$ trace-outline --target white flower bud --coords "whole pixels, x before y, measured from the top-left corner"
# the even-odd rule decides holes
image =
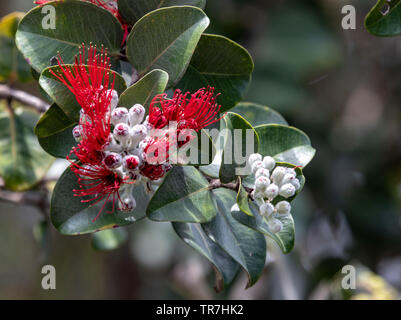
[[[270,173],[268,169],[262,168],[261,168],[257,170],[255,174],[255,178],[257,178],[261,176],[264,176],[268,178],[270,177]]]
[[[280,232],[282,230],[283,226],[282,222],[279,220],[275,218],[270,218],[272,219],[268,219],[268,226],[271,232],[276,233]]]
[[[275,162],[274,158],[270,157],[271,156],[267,156],[263,158],[263,164],[265,168],[271,171],[275,166],[276,162]]]
[[[113,110],[111,114],[111,120],[110,120],[113,125],[116,125],[120,123],[128,123],[129,115],[129,113],[127,109],[123,107],[118,107]]]
[[[295,188],[297,190],[301,189],[299,188],[301,187],[300,182],[299,180],[295,178],[295,179],[292,180],[291,183]]]
[[[256,173],[259,169],[263,168],[263,162],[261,161],[255,161],[252,165],[252,173]]]
[[[284,167],[278,166],[280,167],[277,167],[273,170],[271,178],[276,185],[280,185],[282,180],[287,172],[285,167]]]
[[[120,154],[111,152],[109,153],[107,153],[103,160],[104,165],[109,169],[116,169],[121,166],[122,162],[122,158]]]
[[[284,184],[282,185],[289,183],[293,183],[291,182],[295,179],[295,175],[294,175],[291,173],[286,173],[283,178],[281,182],[281,184]]]
[[[262,204],[259,209],[260,214],[265,217],[269,217],[273,212],[274,211],[274,207],[270,202],[266,202]]]
[[[281,201],[277,203],[275,207],[277,211],[277,213],[282,214],[289,214],[291,210],[291,206],[289,202],[287,201]]]
[[[264,176],[259,176],[255,181],[255,190],[265,191],[268,186],[269,186],[270,182],[269,178],[268,178]]]
[[[107,89],[107,96],[111,95],[110,110],[114,111],[113,110],[117,107],[119,101],[119,97],[117,92],[118,91],[109,89],[108,91]]]
[[[264,192],[259,190],[256,190],[256,189],[252,191],[252,194],[251,194],[254,199],[260,199],[264,198]]]
[[[254,153],[255,154],[251,154],[248,159],[248,164],[249,162],[250,166],[253,166],[254,162],[259,161],[263,160],[262,159],[262,156],[260,154]]]
[[[129,113],[129,122],[131,126],[137,125],[138,124],[142,122],[145,114],[145,109],[142,105],[138,104],[135,104],[134,106],[130,108]]]
[[[103,147],[103,150],[107,152],[107,151],[112,152],[116,152],[118,153],[122,151],[122,146],[117,143],[112,134],[110,134],[108,141],[108,143],[107,141]]]
[[[132,128],[131,129],[131,134],[133,142],[133,145],[136,145],[147,137],[148,131],[145,125],[136,125]]]
[[[296,192],[295,187],[290,183],[286,183],[288,184],[285,184],[280,188],[279,195],[284,197],[287,198],[291,197],[296,194],[294,193]]]
[[[136,205],[136,202],[134,197],[130,195],[127,195],[122,197],[121,202],[119,202],[119,210],[125,212],[131,212],[135,209]]]
[[[113,135],[115,139],[121,143],[125,144],[128,140],[130,137],[130,130],[129,126],[125,123],[120,123],[116,125],[113,131]]]
[[[73,136],[76,142],[80,142],[82,139],[82,126],[80,125],[78,125],[74,127],[72,131]]]
[[[279,187],[275,184],[270,184],[266,189],[264,193],[265,197],[269,199],[270,200],[274,199],[278,194],[279,192]]]

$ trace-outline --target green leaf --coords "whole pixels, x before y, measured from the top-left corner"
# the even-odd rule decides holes
[[[119,102],[119,106],[123,107],[130,108],[137,103],[142,104],[148,112],[149,105],[152,100],[156,95],[164,93],[168,82],[168,75],[165,71],[156,69],[146,75],[133,85],[128,88],[121,94]]]
[[[57,104],[52,104],[49,109],[45,112],[39,120],[35,127],[35,134],[39,137],[47,137],[65,130],[65,128],[75,125],[76,121],[71,120]]]
[[[219,292],[223,290],[225,286],[229,285],[233,280],[239,270],[239,265],[219,246],[207,236],[199,224],[193,223],[180,223],[176,222],[172,224],[174,229],[178,236],[186,243],[210,261],[214,266],[216,273],[216,284],[215,289]]]
[[[250,216],[253,216],[252,212],[249,206],[249,200],[248,193],[242,183],[242,179],[239,179],[239,186],[236,200],[239,207],[243,212]]]
[[[18,12],[14,12],[2,18],[0,22],[0,82],[5,82],[7,81],[11,83],[17,80],[22,82],[26,82],[32,80],[32,77],[30,67],[16,47],[14,38],[17,26],[24,13]]]
[[[252,202],[249,207],[251,208],[252,212],[252,216],[248,215],[241,211],[232,211],[232,216],[238,221],[242,224],[247,226],[259,232],[268,236],[276,242],[284,253],[289,253],[293,249],[295,240],[295,230],[294,223],[293,219],[291,215],[281,216],[277,217],[283,224],[283,229],[278,233],[272,233],[269,229],[267,222],[265,220],[260,214],[257,206]]]
[[[71,159],[75,159],[75,155],[71,153],[71,149],[78,144],[73,137],[72,132],[74,126],[67,127],[63,130],[52,135],[45,137],[38,137],[39,144],[46,152],[53,156],[57,158],[66,158],[67,155],[70,155]]]
[[[174,167],[169,173],[152,198],[147,209],[147,215],[151,220],[160,221],[190,222],[200,223],[210,221],[216,214],[215,206],[213,205],[208,182],[196,168],[187,166],[189,167]]]
[[[78,53],[78,48],[83,43],[87,45],[91,43],[99,48],[103,45],[107,49],[114,65],[120,54],[120,47],[123,37],[123,30],[118,20],[108,11],[93,4],[83,1],[56,1],[47,3],[56,9],[56,29],[44,29],[42,26],[42,20],[47,16],[42,13],[42,7],[38,6],[27,13],[21,21],[16,34],[16,42],[19,49],[23,54],[25,58],[29,59],[31,66],[36,70],[40,72],[49,65],[52,58],[60,52],[65,63],[73,63],[75,55]]]
[[[266,106],[254,103],[246,102],[241,102],[234,107],[231,111],[240,115],[244,117],[248,121],[249,121],[252,126],[257,126],[267,124],[278,124],[287,125],[287,123],[283,116],[276,111]]]
[[[23,191],[29,189],[39,182],[44,176],[54,159],[45,153],[40,146],[33,131],[34,126],[38,118],[37,114],[16,105],[13,105],[14,112],[10,112],[4,104],[0,104],[0,175],[3,179],[5,183],[5,187],[14,191]]]
[[[270,156],[274,157],[276,161],[283,162],[287,162],[297,166],[305,167],[314,157],[316,150],[311,145],[310,140],[306,134],[300,130],[293,127],[275,124],[268,125],[265,125],[254,127],[259,136],[260,141],[259,148],[259,153],[265,156]]]
[[[379,0],[376,4],[368,14],[365,19],[365,26],[368,31],[373,35],[386,37],[389,36],[396,36],[401,35],[401,0]]]
[[[79,114],[81,107],[78,103],[73,93],[61,82],[53,75],[51,74],[50,69],[57,74],[60,70],[60,66],[53,66],[43,70],[39,80],[39,83],[42,88],[50,97],[64,112],[68,118],[72,120],[77,122],[79,119]],[[111,78],[112,80],[115,74],[115,81],[114,88],[120,95],[126,88],[125,80],[117,73],[113,71],[110,71]],[[64,67],[70,68],[73,66],[71,65],[67,65]],[[109,87],[112,85],[110,83]]]
[[[98,214],[103,202],[93,206],[89,203],[82,203],[83,198],[74,196],[73,190],[79,188],[77,177],[68,167],[59,179],[54,189],[52,196],[50,213],[52,222],[55,227],[60,233],[68,235],[75,235],[94,232],[126,225],[133,223],[145,217],[145,213],[146,207],[149,201],[149,197],[142,185],[135,186],[133,194],[137,201],[137,206],[133,212],[129,213],[121,212],[115,209],[113,213],[107,213],[111,211],[111,204],[106,207],[97,219],[93,223],[92,221]]]
[[[156,69],[161,69],[166,71],[169,75],[169,87],[173,86],[183,75],[190,61],[196,46],[203,32],[209,24],[209,20],[202,10],[194,7],[172,7],[159,9],[148,14],[143,17],[136,23],[127,39],[127,54],[128,58],[138,72],[141,77],[150,71]]]
[[[118,0],[118,6],[120,13],[125,21],[131,24],[135,24],[138,20],[146,14],[154,10],[164,7],[177,6],[181,6],[185,5],[194,6],[204,9],[206,4],[206,0]]]
[[[219,175],[220,179],[224,184],[232,181],[239,175],[237,169],[247,166],[247,162],[246,158],[251,154],[257,152],[258,148],[259,140],[258,134],[250,124],[244,118],[237,114],[228,112],[224,118],[226,129],[226,136]],[[250,140],[253,134],[253,146]],[[251,136],[249,138],[247,132],[251,132]]]
[[[201,38],[195,51],[186,73],[176,87],[184,91],[188,91],[193,92],[203,87],[210,86],[214,87],[216,93],[222,93],[218,98],[218,103],[221,104],[221,112],[224,112],[235,106],[238,102],[242,100],[248,89],[251,80],[251,76],[254,66],[252,59],[248,52],[240,45],[223,36],[204,34]]]
[[[201,225],[208,235],[212,239],[228,253],[235,261],[241,265],[248,274],[249,279],[247,289],[255,284],[263,271],[266,259],[266,242],[264,236],[240,223],[231,216],[231,208],[236,202],[236,195],[234,191],[221,188],[213,190],[213,197],[219,212],[213,220]]]
[[[128,239],[128,234],[126,230],[122,228],[116,229],[109,229],[92,234],[92,239],[91,244],[94,249],[100,251],[107,251],[116,249],[123,245]]]

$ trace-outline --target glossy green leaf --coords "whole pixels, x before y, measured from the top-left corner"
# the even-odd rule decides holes
[[[127,40],[127,56],[141,77],[153,69],[161,69],[165,71],[169,74],[169,86],[174,85],[183,75],[190,61],[196,46],[203,32],[209,24],[209,20],[202,10],[194,7],[172,7],[159,9],[148,14],[141,18],[134,26]]]
[[[310,140],[306,134],[300,130],[293,127],[283,125],[271,124],[269,125],[265,125],[254,127],[259,136],[260,142],[259,149],[259,153],[265,156],[270,156],[274,157],[276,161],[283,162],[287,162],[297,166],[305,167],[314,157],[316,150],[311,145]]]
[[[42,88],[59,107],[63,110],[67,117],[74,121],[79,121],[79,113],[81,108],[77,101],[73,93],[71,93],[69,89],[53,75],[51,74],[50,69],[57,74],[60,70],[60,66],[54,66],[44,69],[40,76],[39,83]],[[120,95],[126,88],[125,80],[117,73],[113,71],[110,71],[111,78],[112,80],[115,74],[115,81],[114,88]],[[73,65],[66,65],[66,67],[71,68]]]
[[[116,249],[123,245],[128,239],[128,234],[126,230],[122,228],[117,228],[115,229],[109,229],[97,232],[92,235],[92,239],[91,244],[94,249],[100,251],[107,251]]]
[[[247,288],[256,283],[263,271],[266,258],[266,242],[263,235],[243,225],[233,218],[231,214],[231,208],[236,202],[236,195],[234,191],[222,188],[213,190],[213,196],[219,212],[213,220],[201,225],[208,235],[212,239],[220,246],[237,262],[241,265],[248,274],[249,280]]]
[[[120,47],[123,37],[123,31],[120,23],[111,13],[100,7],[85,1],[56,1],[48,3],[55,8],[56,18],[56,24],[55,29],[41,27],[46,14],[42,14],[42,8],[39,6],[29,11],[21,21],[16,34],[16,42],[18,47],[23,54],[25,58],[29,59],[31,66],[36,70],[40,72],[49,65],[52,58],[60,52],[65,63],[72,63],[76,54],[78,53],[78,47],[83,43],[87,45],[91,43],[100,48],[102,45],[107,48],[113,64],[120,55]]]
[[[66,128],[76,124],[76,121],[71,120],[58,105],[52,104],[50,107],[42,116],[35,127],[35,134],[39,137],[47,137],[62,131]]]
[[[108,213],[112,209],[110,204],[106,207],[97,219],[93,222],[94,219],[98,214],[103,202],[93,206],[89,203],[82,203],[83,198],[74,196],[73,190],[79,188],[77,177],[68,167],[59,179],[52,194],[50,215],[52,223],[60,233],[68,235],[75,235],[94,232],[126,225],[133,223],[145,217],[145,213],[146,207],[149,201],[149,196],[145,191],[143,185],[139,185],[134,188],[133,194],[137,201],[137,206],[133,212],[127,213],[116,210],[112,213]]]
[[[365,26],[368,31],[372,34],[378,36],[385,36],[383,37],[401,35],[401,0],[379,0],[376,4],[368,14],[365,19]]]
[[[38,137],[39,144],[46,152],[53,156],[57,158],[66,158],[67,155],[69,155],[71,159],[75,159],[75,155],[71,153],[71,149],[78,144],[73,137],[72,132],[74,126],[66,127],[65,129],[54,134],[46,137]]]
[[[248,89],[254,67],[252,59],[248,52],[240,45],[225,37],[217,35],[203,34],[195,51],[186,73],[176,87],[184,91],[188,91],[193,92],[203,87],[210,86],[214,87],[216,93],[222,93],[218,98],[218,103],[221,104],[221,112],[224,112],[235,106],[238,102],[242,100]]]
[[[232,215],[236,220],[242,224],[247,226],[259,232],[268,236],[276,242],[284,253],[289,253],[293,249],[295,240],[295,230],[294,223],[293,219],[291,215],[279,216],[278,218],[283,224],[283,229],[278,233],[272,233],[269,229],[268,225],[266,221],[260,214],[257,206],[252,202],[249,207],[251,208],[252,212],[252,216],[248,215],[241,211],[236,210],[232,211]]]
[[[54,159],[44,152],[40,146],[33,131],[34,126],[38,118],[37,114],[22,108],[14,104],[13,107],[14,112],[10,112],[4,104],[0,104],[0,175],[4,181],[6,188],[16,191],[23,191],[31,188],[41,180],[47,171]]]
[[[164,7],[177,6],[181,6],[185,5],[194,6],[204,9],[206,4],[206,0],[118,0],[118,7],[121,14],[125,21],[131,24],[135,24],[138,20],[146,14],[154,10]]]
[[[287,123],[283,116],[276,111],[266,106],[254,103],[246,102],[241,102],[232,109],[230,111],[238,114],[245,118],[253,127],[266,124],[278,124],[287,125]]]
[[[20,12],[14,12],[2,18],[0,22],[0,82],[5,82],[7,81],[11,83],[17,80],[22,82],[26,82],[32,80],[32,77],[29,64],[25,60],[22,55],[18,50],[15,44],[15,39],[14,39],[17,26],[24,13]]]
[[[223,290],[225,286],[229,285],[233,280],[239,270],[239,265],[219,246],[206,235],[200,224],[192,223],[180,223],[176,222],[172,224],[174,229],[178,236],[186,243],[210,261],[214,266],[216,273],[216,284],[215,289],[219,292]]]
[[[165,71],[156,69],[146,75],[137,82],[131,86],[127,89],[121,94],[119,102],[119,106],[123,107],[130,108],[137,103],[142,104],[148,112],[149,105],[152,100],[156,95],[164,93],[168,82],[168,75]]]
[[[234,113],[228,112],[224,118],[226,129],[226,136],[219,175],[220,179],[224,184],[232,181],[239,175],[237,169],[246,167],[247,161],[247,156],[258,151],[259,138],[258,135],[249,122],[239,115]],[[253,146],[252,143],[252,137],[253,139]]]
[[[245,187],[242,182],[242,179],[239,179],[239,187],[238,189],[236,201],[240,209],[245,213],[250,216],[253,216],[253,214],[249,206],[249,201],[250,201],[247,190],[246,191]]]
[[[147,209],[147,216],[152,220],[160,221],[191,222],[200,223],[209,221],[217,214],[212,200],[208,182],[196,168],[187,166],[185,167],[174,167],[169,173],[152,198]]]

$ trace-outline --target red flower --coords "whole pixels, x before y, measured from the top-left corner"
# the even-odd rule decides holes
[[[155,97],[150,104],[149,115],[149,123],[158,129],[164,128],[171,121],[177,121],[177,130],[188,129],[192,129],[197,131],[210,125],[215,122],[219,121],[222,117],[216,118],[219,113],[221,106],[216,103],[216,99],[218,95],[214,97],[214,87],[208,87],[207,89],[203,88],[191,95],[188,91],[184,95],[180,90],[176,90],[172,99],[168,99],[166,94],[162,94]]]
[[[73,66],[66,66],[59,54],[58,63],[60,70],[57,74],[54,70],[49,71],[74,94],[83,111],[83,116],[80,123],[82,139],[78,145],[71,150],[81,164],[72,161],[68,155],[67,158],[71,163],[70,169],[76,174],[80,188],[73,190],[75,196],[83,197],[90,196],[89,199],[81,200],[81,202],[97,202],[105,200],[96,219],[110,200],[113,204],[113,213],[116,199],[121,202],[119,194],[119,189],[125,182],[118,174],[106,168],[103,162],[103,149],[105,144],[109,142],[111,129],[110,124],[110,106],[115,78],[110,82],[110,65],[107,53],[102,49],[99,55],[96,48],[92,46],[87,50],[83,44]]]
[[[83,0],[89,2],[98,6],[110,12],[118,19],[121,24],[124,31],[124,34],[122,42],[121,46],[122,45],[123,45],[129,33],[129,24],[126,23],[122,17],[118,9],[117,0],[111,0],[106,3],[105,1],[101,0]],[[43,5],[54,0],[37,0],[33,2],[38,5]],[[61,0],[55,0],[57,1],[63,1]]]

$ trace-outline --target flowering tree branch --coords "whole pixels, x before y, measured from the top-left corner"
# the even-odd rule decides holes
[[[41,113],[46,112],[50,106],[49,104],[37,97],[23,91],[11,88],[9,85],[0,84],[0,99],[14,100],[19,102],[25,105],[33,108]]]

